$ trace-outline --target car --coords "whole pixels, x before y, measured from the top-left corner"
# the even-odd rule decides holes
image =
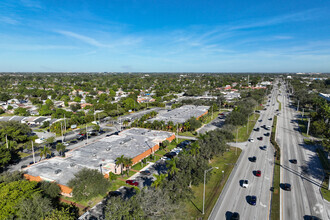
[[[243,180],[242,187],[244,188],[248,188],[249,185],[248,180]]]
[[[108,194],[109,197],[117,197],[122,195],[123,194],[119,191],[110,191]]]
[[[255,196],[251,196],[250,199],[249,203],[251,203],[249,204],[255,206],[257,201],[257,197]]]
[[[263,139],[263,137],[259,137],[258,140],[262,141]]]
[[[253,157],[251,157],[248,159],[252,162],[256,162],[256,158],[257,159],[254,155]]]
[[[262,122],[262,119],[261,119],[259,120],[258,121],[258,122]]]
[[[71,143],[69,144],[75,144],[79,142],[77,140],[73,140],[69,142]]]
[[[33,160],[32,162],[29,162],[29,166],[30,165],[34,164]],[[47,156],[48,156],[48,155],[47,154]]]
[[[106,137],[108,137],[112,136],[112,134],[107,134]]]
[[[66,146],[69,146],[69,143],[65,142],[62,143]]]
[[[232,213],[232,214],[230,218],[230,220],[239,220],[240,218],[240,217],[239,213],[236,212]]]
[[[139,184],[137,181],[133,180],[126,180],[126,184],[133,185],[134,186],[138,186]]]
[[[254,129],[255,131],[259,131],[261,129],[259,127]]]
[[[250,142],[254,142],[254,139],[252,138],[249,139]]]
[[[28,166],[26,165],[22,165],[21,168],[22,169],[26,168]]]
[[[139,172],[143,175],[150,176],[151,174],[152,173],[148,170],[143,170],[145,171],[141,171]]]
[[[261,172],[262,171],[258,170],[256,171],[255,172],[255,176],[260,177],[261,176]]]
[[[268,132],[263,135],[268,136],[271,134]]]
[[[160,159],[163,161],[171,160],[171,159],[165,156],[164,156]]]
[[[272,118],[270,118],[267,120],[272,120]]]
[[[283,189],[286,191],[291,191],[291,184],[287,183],[284,183],[283,185]]]
[[[261,147],[263,149],[261,150],[266,150],[267,148],[267,146],[265,145]]]
[[[297,164],[297,160],[295,159],[291,159],[290,162],[294,164]]]

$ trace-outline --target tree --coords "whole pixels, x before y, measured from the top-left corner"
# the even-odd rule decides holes
[[[130,158],[124,157],[124,165],[126,169],[127,173],[127,176],[129,176],[129,172],[130,168],[131,167],[133,163],[132,158]]]
[[[76,173],[74,178],[69,181],[68,186],[72,188],[73,190],[73,197],[77,200],[79,201],[86,200],[90,199],[99,195],[103,195],[107,192],[110,185],[110,182],[106,179],[103,176],[98,170],[94,170],[85,168]]]
[[[37,182],[32,181],[20,180],[21,181],[17,181],[6,183],[7,182],[0,183],[0,219],[7,219],[11,217],[9,216],[15,216],[17,213],[17,206],[24,198],[28,198],[30,197],[35,193],[40,191],[37,187]]]
[[[131,219],[144,219],[144,214],[142,209],[135,196],[131,197],[133,198],[127,199],[123,199],[120,197],[112,197],[106,202],[108,202],[105,209],[105,216],[107,220],[114,219],[118,220]]]
[[[117,157],[116,159],[116,163],[115,161],[116,166],[120,166],[121,168],[121,174],[123,177],[123,169],[125,161],[124,155],[120,156],[122,157]]]
[[[73,215],[75,214],[70,212],[69,208],[62,208],[61,210],[55,209],[48,213],[44,220],[73,220],[77,219],[75,215]]]
[[[153,175],[156,179],[152,184],[153,187],[158,188],[160,185],[161,187],[161,185],[167,176],[167,174],[164,174],[156,175],[155,174]]]
[[[59,155],[65,156],[64,155],[64,154],[66,147],[63,143],[58,143],[56,146],[56,150],[58,151]]]
[[[48,145],[49,146],[51,144],[55,142],[55,140],[56,140],[54,136],[50,136],[52,137],[47,138],[45,142],[47,146]]]
[[[26,108],[19,107],[15,109],[14,112],[15,115],[24,116],[29,116],[30,114],[27,110]]]
[[[28,197],[24,198],[17,206],[17,215],[22,219],[26,219],[37,220],[44,219],[48,213],[52,210],[51,202],[49,198],[46,198],[42,197],[41,193],[35,193],[30,198]]]
[[[176,165],[177,163],[177,158],[174,158],[174,159],[167,161],[166,167],[168,168],[170,176],[169,174],[170,179],[171,178],[173,178],[173,177],[179,170]]]
[[[109,174],[109,181],[112,182],[116,180],[117,179],[117,175],[111,172],[109,172],[108,176]]]
[[[10,150],[6,148],[5,143],[4,145],[0,145],[0,167],[4,167],[8,164],[11,159],[11,154]]]
[[[51,152],[49,148],[45,146],[44,147],[40,152],[40,159],[41,161],[42,157],[45,157],[46,158],[48,154],[51,154]]]
[[[53,199],[58,198],[61,192],[60,187],[54,182],[41,181],[39,184],[40,189],[42,190],[44,195],[45,195],[51,199]]]

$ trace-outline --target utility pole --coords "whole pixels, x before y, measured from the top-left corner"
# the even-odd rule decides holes
[[[176,143],[178,143],[178,123],[177,125],[177,130],[176,128],[177,132],[176,139]]]
[[[61,124],[61,128],[62,140],[62,144],[64,141],[63,132],[62,121]]]
[[[34,149],[33,140],[31,141],[32,147],[32,151],[33,159],[33,163],[35,163],[35,156]]]
[[[304,109],[303,107],[302,117],[304,117]]]
[[[64,113],[64,132],[66,132],[66,118]]]
[[[310,118],[308,118],[308,122],[307,131],[307,136],[309,134],[310,122]]]
[[[299,101],[298,99],[297,112],[299,109]]]
[[[6,133],[6,144],[7,150],[9,148],[8,144],[8,140],[7,135]]]
[[[86,139],[87,137],[86,142],[86,146],[88,143],[88,136],[87,127],[87,123],[86,126]]]
[[[237,129],[236,142],[236,146],[235,155],[237,155],[237,148],[238,134],[238,127]]]

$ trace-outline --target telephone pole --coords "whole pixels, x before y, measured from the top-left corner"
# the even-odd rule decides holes
[[[35,163],[35,156],[34,149],[33,140],[31,141],[32,147],[32,151],[33,159],[33,163]]]
[[[308,122],[307,131],[307,136],[309,134],[310,122],[310,118],[308,118]]]
[[[298,99],[297,112],[299,109],[299,101]]]
[[[6,133],[6,144],[7,150],[9,148],[8,144],[8,140],[7,135]]]

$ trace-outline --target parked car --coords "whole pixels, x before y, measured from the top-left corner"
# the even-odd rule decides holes
[[[244,188],[248,188],[249,185],[248,180],[243,180],[242,187]]]
[[[69,142],[71,143],[69,144],[75,144],[79,142],[77,140],[73,140]]]
[[[122,195],[123,194],[119,191],[110,191],[108,194],[109,197],[117,197]]]
[[[126,180],[126,184],[133,185],[134,186],[138,186],[139,184],[137,181],[133,180]]]
[[[171,160],[171,159],[165,156],[164,156],[160,159],[163,161]]]
[[[62,143],[66,146],[69,146],[69,143],[65,142]]]
[[[255,172],[255,176],[260,177],[261,176],[261,172],[262,171],[258,170],[256,171]]]
[[[143,170],[145,171],[141,171],[139,172],[143,175],[150,176],[151,174],[152,173],[148,170]]]
[[[27,167],[27,165],[22,165],[21,168],[22,169]]]

